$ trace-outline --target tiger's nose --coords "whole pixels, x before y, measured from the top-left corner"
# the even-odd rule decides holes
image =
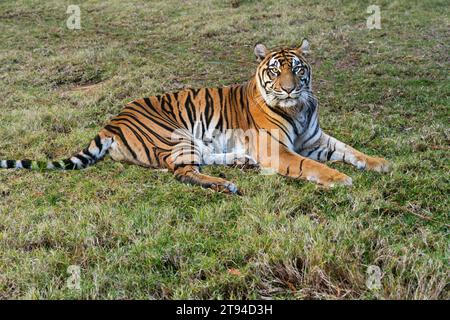
[[[289,94],[295,89],[295,85],[293,84],[289,84],[287,85],[283,85],[282,88],[287,94]]]

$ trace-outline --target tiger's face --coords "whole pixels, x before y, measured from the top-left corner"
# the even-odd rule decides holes
[[[254,50],[255,54],[260,62],[256,74],[256,78],[257,86],[262,96],[267,104],[272,107],[290,108],[301,104],[306,103],[311,94],[311,70],[305,59],[304,55],[308,52],[309,44],[305,38],[299,48],[289,48],[273,51],[268,50],[263,44],[257,44]]]

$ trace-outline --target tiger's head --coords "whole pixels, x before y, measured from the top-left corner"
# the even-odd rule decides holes
[[[257,86],[262,96],[267,104],[272,107],[290,108],[300,104],[307,103],[312,95],[312,89],[311,85],[312,77],[311,69],[305,59],[305,55],[309,52],[309,42],[305,38],[302,42],[301,46],[296,48],[285,48],[274,51],[269,50],[262,44],[256,44],[254,50],[255,55],[260,63],[256,72],[256,80]]]

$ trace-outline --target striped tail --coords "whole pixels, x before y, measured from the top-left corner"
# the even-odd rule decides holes
[[[58,161],[39,161],[24,159],[26,160],[0,160],[0,168],[11,169],[20,169],[43,170],[50,170],[54,169],[58,170],[80,170],[92,165],[104,158],[113,141],[111,137],[103,136],[102,131],[93,139],[87,148],[70,158]]]

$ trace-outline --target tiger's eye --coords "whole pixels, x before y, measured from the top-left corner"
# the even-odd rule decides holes
[[[278,69],[274,67],[270,67],[272,68],[269,68],[269,71],[275,76],[279,75],[278,74]]]
[[[300,75],[304,75],[305,71],[304,68],[299,67],[295,67],[293,71],[295,71],[293,72]]]

